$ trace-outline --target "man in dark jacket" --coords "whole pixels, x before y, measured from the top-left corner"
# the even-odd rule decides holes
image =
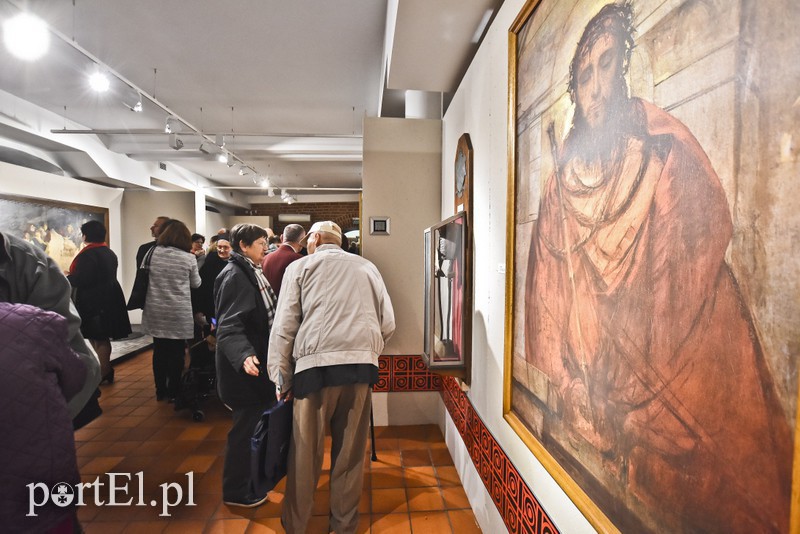
[[[218,321],[216,363],[219,397],[233,412],[233,424],[228,435],[223,471],[223,502],[229,506],[253,508],[266,502],[267,496],[254,494],[250,473],[250,438],[264,410],[276,402],[273,384],[269,381],[263,368],[266,363],[269,334],[273,321],[276,298],[261,270],[261,261],[268,247],[266,230],[254,224],[240,224],[231,229],[231,244],[233,248],[230,261],[216,279],[214,287],[215,305]]]
[[[285,227],[282,236],[282,245],[274,252],[266,255],[262,263],[262,270],[276,295],[280,296],[280,290],[284,273],[289,264],[301,258],[303,256],[299,253],[302,248],[301,242],[304,238],[306,234],[305,230],[300,224],[290,224]]]
[[[171,218],[164,216],[158,216],[150,228],[151,234],[154,239],[153,241],[142,244],[137,251],[136,258],[136,268],[138,269],[141,265],[144,258],[148,250],[155,246],[162,229],[163,224]]]

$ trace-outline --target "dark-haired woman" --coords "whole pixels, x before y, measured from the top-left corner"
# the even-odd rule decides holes
[[[240,224],[231,229],[230,243],[233,249],[229,262],[216,279],[214,287],[215,305],[218,321],[216,363],[220,399],[233,410],[233,423],[228,435],[223,468],[223,500],[228,506],[255,507],[266,501],[266,495],[255,494],[250,483],[250,438],[263,411],[276,402],[275,387],[269,380],[263,370],[266,363],[268,341],[273,321],[276,298],[260,267],[268,247],[267,230],[252,224]]]
[[[185,340],[193,338],[193,319],[190,289],[198,287],[201,282],[195,257],[191,252],[192,246],[191,233],[183,222],[173,219],[164,224],[151,257],[148,289],[142,317],[142,329],[153,337],[153,370],[157,400],[175,399],[179,393],[185,353]]]
[[[120,339],[129,335],[131,331],[124,295],[116,276],[118,265],[118,258],[105,242],[107,232],[105,227],[101,222],[93,220],[83,224],[80,229],[85,245],[71,263],[67,276],[71,284],[75,289],[75,304],[81,319],[81,332],[85,338],[89,340],[97,355],[101,366],[101,377],[110,384],[114,382],[114,371],[110,364],[111,346],[110,339]]]

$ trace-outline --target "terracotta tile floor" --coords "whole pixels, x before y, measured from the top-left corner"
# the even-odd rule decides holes
[[[203,405],[205,420],[193,423],[190,411],[175,412],[172,405],[155,401],[150,350],[126,360],[115,362],[116,384],[101,386],[104,415],[76,433],[77,456],[83,482],[90,483],[99,480],[103,485],[96,496],[96,485],[83,492],[85,505],[78,507],[79,520],[87,533],[263,533],[284,532],[279,524],[285,480],[269,495],[269,502],[253,511],[229,507],[221,503],[222,456],[230,421],[229,413],[216,398],[210,398]],[[370,461],[368,449],[365,455],[365,482],[361,500],[359,533],[469,533],[480,532],[441,433],[435,425],[375,428],[378,461]],[[308,533],[328,532],[329,457],[326,453]],[[109,473],[127,473],[131,477],[117,475],[115,501],[121,506],[110,506]],[[164,502],[183,502],[164,509]],[[94,503],[98,495],[104,505]],[[190,497],[195,506],[185,505]]]

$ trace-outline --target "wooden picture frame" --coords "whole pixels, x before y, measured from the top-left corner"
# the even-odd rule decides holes
[[[43,250],[58,264],[62,271],[67,271],[71,263],[81,248],[83,243],[80,226],[90,220],[97,220],[103,223],[107,231],[109,230],[109,209],[79,204],[0,194],[0,228],[6,233],[29,241]]]
[[[472,189],[473,179],[472,175],[473,159],[473,149],[470,137],[468,133],[464,133],[459,139],[456,149],[454,168],[454,213],[461,211],[466,211],[468,219],[472,217]]]
[[[690,0],[676,5],[650,0],[609,3],[586,0],[529,0],[509,30],[507,250],[504,417],[598,532],[800,531],[800,432],[797,340],[800,336],[799,316],[800,245],[779,238],[788,223],[797,232],[795,176],[782,164],[788,153],[770,141],[789,129],[796,95],[785,87],[799,85],[800,72],[780,67],[788,53],[800,49],[796,32],[785,35],[773,28],[792,26],[781,18],[780,2],[764,1],[745,9]],[[780,182],[782,194],[763,195]]]

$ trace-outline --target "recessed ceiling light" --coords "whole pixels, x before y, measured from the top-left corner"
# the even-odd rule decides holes
[[[100,72],[95,72],[89,76],[89,84],[92,89],[97,92],[103,92],[107,91],[110,87],[110,82],[107,76]]]
[[[17,58],[27,61],[35,60],[43,56],[49,48],[50,35],[46,25],[41,19],[28,13],[22,13],[9,19],[3,23],[3,37],[6,48]]]

